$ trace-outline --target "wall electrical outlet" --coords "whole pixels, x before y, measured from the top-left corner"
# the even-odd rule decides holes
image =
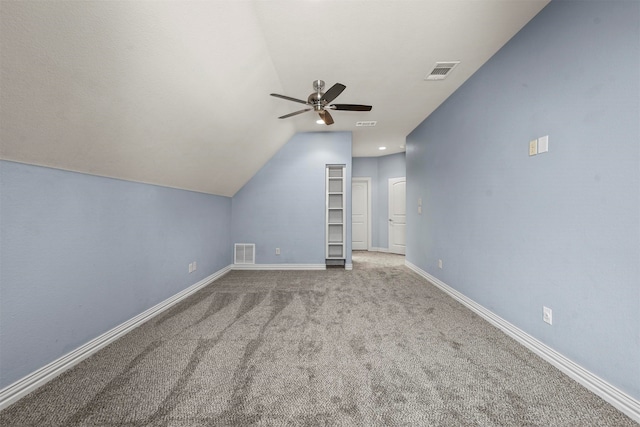
[[[195,260],[193,263],[193,271],[197,270],[197,264]]]
[[[438,261],[438,266],[441,270],[443,267],[443,262],[440,258]]]
[[[552,325],[552,309],[547,307],[543,306],[543,321],[551,325]]]
[[[188,269],[189,273],[192,273],[193,271],[193,263],[189,263]]]
[[[537,154],[538,152],[538,140],[536,139],[529,141],[529,156],[533,156]]]
[[[275,248],[275,253],[276,255],[280,255],[280,248]]]

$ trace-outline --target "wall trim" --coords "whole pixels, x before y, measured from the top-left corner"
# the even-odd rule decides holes
[[[405,265],[410,269],[470,309],[551,364],[586,388],[600,397],[636,422],[640,422],[640,401],[627,394],[561,354],[484,307],[413,264],[405,259]]]
[[[232,270],[325,270],[327,265],[323,264],[249,264],[232,264]]]
[[[0,391],[0,411],[29,393],[35,390],[127,333],[214,281],[228,273],[231,269],[231,264],[221,269],[191,286],[141,313],[86,343],[8,386]]]
[[[389,249],[387,248],[371,247],[369,250],[369,251],[374,252],[378,252],[389,253]]]

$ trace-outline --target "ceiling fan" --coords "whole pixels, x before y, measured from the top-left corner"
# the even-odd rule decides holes
[[[302,100],[274,93],[270,94],[272,96],[307,105],[308,108],[281,116],[279,119],[283,119],[307,112],[312,110],[318,112],[321,119],[326,125],[332,125],[334,121],[328,110],[359,111],[370,111],[373,106],[354,104],[332,104],[330,103],[345,90],[346,86],[339,83],[335,84],[325,92],[323,92],[325,84],[324,80],[315,80],[313,83],[314,92],[309,95],[307,101]]]

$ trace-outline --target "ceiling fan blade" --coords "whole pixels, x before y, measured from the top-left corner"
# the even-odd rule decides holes
[[[322,100],[327,102],[328,104],[332,101],[338,96],[345,90],[346,86],[339,83],[337,83],[327,90],[322,98]]]
[[[308,104],[307,101],[305,101],[298,99],[290,97],[283,95],[273,93],[269,95],[276,97],[287,100],[304,104]]]
[[[282,119],[294,116],[312,110],[312,108],[309,108],[301,110],[295,112],[284,115],[279,117],[279,119]]]
[[[367,105],[351,104],[333,104],[328,107],[334,110],[356,111],[371,111],[372,107],[372,106]]]
[[[325,123],[326,125],[330,125],[334,123],[334,121],[332,117],[328,111],[322,110],[318,112],[321,118]]]

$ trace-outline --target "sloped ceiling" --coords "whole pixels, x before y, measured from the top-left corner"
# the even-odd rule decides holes
[[[0,2],[0,157],[9,160],[232,197],[296,131],[353,131],[353,156],[375,156],[403,151],[406,136],[549,2],[547,0],[343,1],[298,0],[272,1],[102,1]],[[335,125],[317,125],[312,111],[282,121],[276,118],[304,106],[268,96],[273,92],[306,100],[315,79],[323,79],[328,87],[339,81],[348,87],[335,102],[373,104],[372,112],[333,112]],[[461,61],[446,80],[435,82],[423,80],[436,61]],[[358,120],[377,120],[375,128],[355,128]]]

